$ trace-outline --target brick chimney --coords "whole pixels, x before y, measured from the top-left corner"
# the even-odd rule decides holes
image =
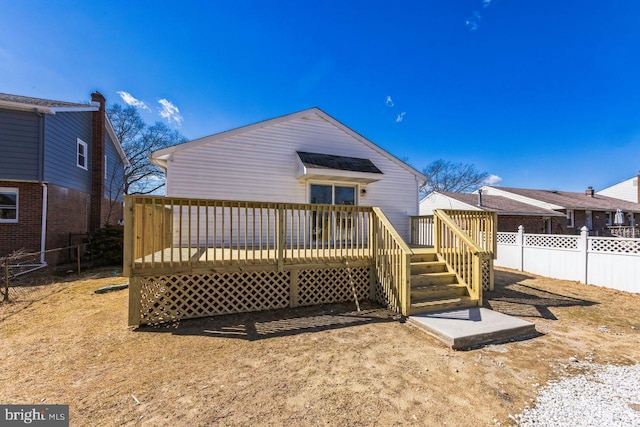
[[[590,186],[586,189],[585,194],[585,195],[590,197],[594,197],[594,190],[592,186]]]
[[[104,196],[104,167],[105,145],[106,117],[106,99],[101,93],[97,91],[91,94],[91,101],[99,104],[99,110],[92,112],[92,134],[91,157],[91,195],[90,199],[91,203],[89,227],[91,232],[92,231],[101,227],[102,217],[102,203]]]

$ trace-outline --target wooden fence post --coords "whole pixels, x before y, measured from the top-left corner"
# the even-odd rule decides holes
[[[78,244],[76,248],[77,264],[77,272],[79,276],[81,272],[80,249],[80,245]]]
[[[9,288],[9,266],[8,259],[5,259],[4,266],[4,278],[5,286],[4,301],[7,302],[9,301],[9,296],[8,292]]]

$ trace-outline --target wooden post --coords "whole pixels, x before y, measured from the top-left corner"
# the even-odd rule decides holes
[[[124,214],[124,231],[123,254],[123,276],[125,277],[130,276],[133,265],[132,266],[133,257],[135,256],[133,246],[135,240],[133,234],[135,229],[133,224],[134,218],[133,209],[134,211],[134,205],[132,196],[124,196],[125,202],[123,216]]]
[[[285,231],[284,227],[285,223],[284,208],[284,204],[278,204],[278,236],[277,240],[278,250],[278,270],[282,271],[284,267],[284,251]]]
[[[81,272],[81,268],[80,251],[80,244],[78,244],[76,248],[77,264],[77,272],[79,276]]]
[[[377,265],[378,261],[377,256],[377,229],[378,221],[372,210],[371,212],[370,210],[368,223],[369,229],[369,239],[368,243],[370,260],[370,286],[369,293],[371,302],[376,300],[376,289],[378,280],[377,273]]]
[[[141,290],[140,277],[135,276],[129,278],[129,309],[128,320],[129,326],[139,326],[141,318],[141,297],[140,292]]]
[[[289,299],[291,308],[298,307],[299,303],[299,271],[301,270],[295,269],[291,269],[290,272],[290,295]]]
[[[473,290],[474,296],[478,301],[478,306],[482,305],[482,254],[474,254],[473,257],[472,285],[471,287]]]
[[[408,316],[410,315],[411,297],[411,254],[406,253],[403,258],[402,267],[402,272],[404,281],[402,284],[404,288],[404,300],[403,315]]]
[[[9,268],[8,259],[5,259],[4,266],[4,278],[5,286],[4,301],[7,302],[9,301],[9,296],[8,292],[9,288]]]

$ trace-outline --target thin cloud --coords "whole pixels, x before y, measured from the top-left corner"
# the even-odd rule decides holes
[[[391,96],[387,96],[386,101],[385,100],[386,105],[390,107],[394,107],[394,104],[392,100]]]
[[[150,108],[143,101],[139,100],[134,97],[129,93],[125,91],[118,91],[117,93],[122,99],[125,103],[131,106],[133,106],[137,108],[146,109],[150,111]]]
[[[467,18],[465,22],[466,27],[471,31],[476,31],[479,27],[480,22],[482,18],[479,12],[475,11],[474,10],[471,17]]]
[[[396,118],[396,121],[397,123],[402,122],[406,113],[407,112],[403,112],[399,114],[398,114]]]
[[[485,181],[485,185],[494,185],[503,180],[502,179],[502,178],[497,175],[493,174],[490,174]]]
[[[179,125],[181,125],[183,121],[183,117],[179,112],[179,108],[165,98],[158,100],[158,103],[161,104],[161,108],[159,108],[159,113],[162,118],[166,119],[169,123],[174,122]]]
[[[483,0],[482,3],[483,7],[486,8],[490,6],[492,2],[492,0]]]

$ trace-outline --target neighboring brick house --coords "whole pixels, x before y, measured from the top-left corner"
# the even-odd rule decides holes
[[[619,208],[624,215],[624,222],[619,225],[628,226],[634,226],[640,223],[640,204],[597,194],[590,186],[584,193],[560,191],[485,186],[481,188],[484,196],[501,196],[509,199],[562,213],[566,217],[563,221],[552,228],[552,234],[577,234],[583,226],[587,227],[592,235],[609,235],[609,227],[613,225],[616,212]],[[529,231],[525,225],[525,231]]]
[[[515,232],[521,224],[529,233],[544,234],[549,234],[561,229],[561,227],[566,221],[563,213],[524,203],[505,197],[493,195],[444,192],[438,192],[434,191],[420,201],[420,215],[431,215],[434,209],[451,209],[497,211],[497,232]]]
[[[6,94],[0,94],[0,256],[22,249],[32,252],[67,246],[70,234],[87,233],[108,223],[114,224],[122,219],[122,184],[124,177],[124,169],[129,163],[106,114],[104,96],[96,91],[91,96],[91,103],[85,104],[57,101]]]

